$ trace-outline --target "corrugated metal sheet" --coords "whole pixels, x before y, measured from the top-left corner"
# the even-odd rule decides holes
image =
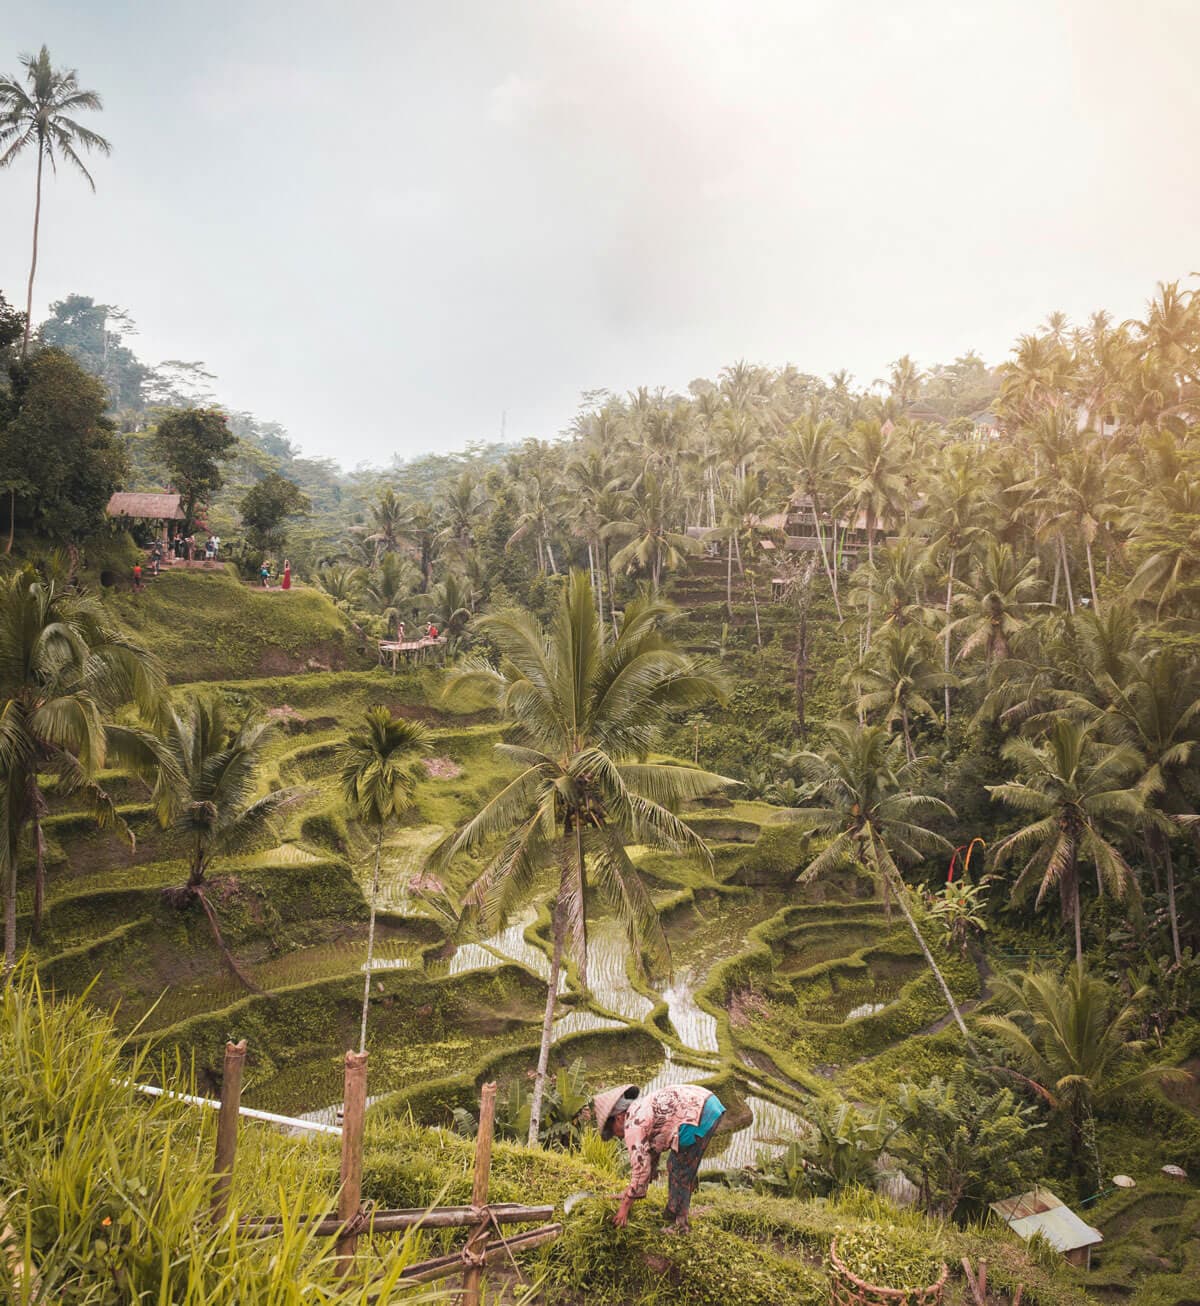
[[[1010,1228],[1026,1241],[1039,1232],[1058,1250],[1064,1253],[1097,1244],[1104,1240],[1100,1231],[1088,1225],[1066,1205],[1060,1205],[1049,1210],[1010,1221]]]

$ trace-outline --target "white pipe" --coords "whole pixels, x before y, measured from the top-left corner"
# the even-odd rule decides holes
[[[239,1114],[245,1117],[291,1128],[332,1135],[340,1137],[342,1133],[341,1127],[282,1115],[246,1107],[239,1107]],[[164,1096],[187,1104],[219,1109],[221,1105],[220,1101],[192,1095],[179,1094],[156,1086],[135,1084],[132,1088],[146,1095],[157,1097]]]

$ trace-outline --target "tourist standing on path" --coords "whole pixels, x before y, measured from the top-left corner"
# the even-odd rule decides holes
[[[281,588],[286,591],[291,589],[291,572],[290,561],[285,559],[282,577]]]
[[[405,624],[402,619],[398,618],[397,625],[397,643],[403,643],[405,638]]]
[[[261,565],[259,570],[261,585],[264,589],[269,587],[270,571],[270,565],[268,561],[264,560]]]
[[[134,564],[132,571],[133,579],[132,587],[134,592],[139,592],[143,589],[142,580],[142,567],[140,562]]]
[[[220,536],[214,535],[211,537],[212,553],[214,561],[219,559]]]
[[[604,1140],[616,1136],[624,1141],[630,1159],[631,1177],[613,1221],[618,1228],[626,1225],[633,1202],[645,1197],[649,1184],[657,1177],[661,1156],[667,1155],[668,1200],[666,1210],[669,1231],[685,1233],[689,1230],[689,1211],[701,1161],[725,1109],[715,1094],[697,1085],[683,1084],[658,1088],[641,1097],[638,1085],[619,1086],[596,1095],[593,1101],[594,1120]]]

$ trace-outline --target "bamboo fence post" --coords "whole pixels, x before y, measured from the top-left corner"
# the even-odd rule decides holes
[[[363,1134],[366,1100],[366,1082],[368,1054],[348,1051],[345,1055],[344,1100],[338,1217],[343,1230],[335,1243],[339,1273],[344,1277],[353,1269],[358,1235],[356,1225],[361,1203]]]
[[[214,1176],[211,1203],[211,1219],[219,1224],[226,1216],[236,1153],[242,1075],[247,1047],[246,1040],[242,1039],[236,1044],[228,1041],[225,1049],[214,1163]]]
[[[472,1199],[473,1208],[487,1207],[493,1137],[495,1102],[497,1087],[494,1081],[482,1086],[481,1106],[474,1161]],[[468,1264],[463,1280],[462,1306],[480,1306],[484,1266],[486,1262],[486,1246],[490,1221],[485,1217],[470,1233],[463,1255]]]

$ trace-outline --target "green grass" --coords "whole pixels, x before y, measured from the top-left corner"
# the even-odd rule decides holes
[[[216,568],[212,571],[165,572],[138,594],[126,592],[113,595],[109,605],[124,627],[155,653],[171,681],[231,680],[310,669],[332,669],[367,665],[375,660],[373,649],[360,653],[364,643],[326,596],[314,589],[300,588],[287,592],[262,591],[242,584],[231,571]]]

